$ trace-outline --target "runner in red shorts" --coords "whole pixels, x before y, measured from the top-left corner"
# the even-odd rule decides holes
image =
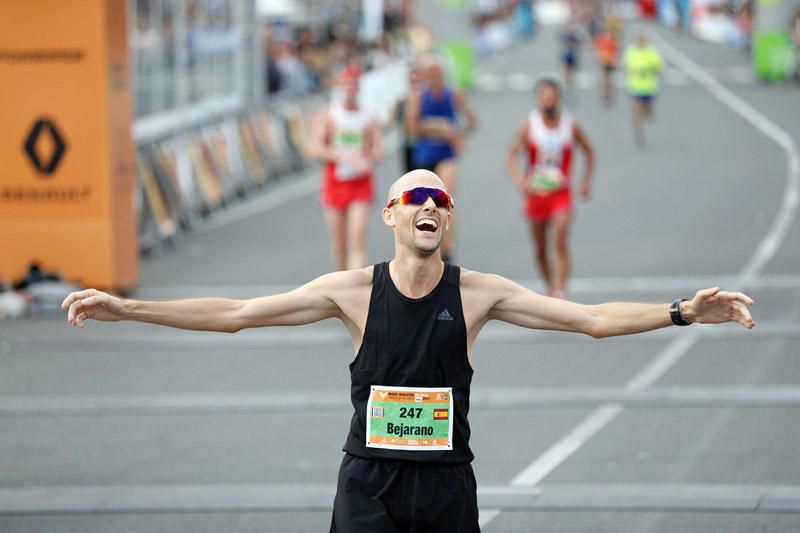
[[[360,107],[358,101],[358,72],[347,68],[340,76],[339,82],[343,92],[343,102],[328,105],[317,119],[310,151],[312,156],[324,161],[322,181],[321,201],[330,235],[332,254],[335,266],[340,270],[359,268],[365,266],[365,234],[373,196],[373,174],[375,163],[381,156],[380,129],[375,119],[365,110]]]
[[[536,87],[538,110],[532,111],[520,127],[506,158],[507,171],[526,198],[525,213],[530,222],[531,233],[535,243],[537,263],[548,290],[548,295],[564,299],[570,267],[570,260],[567,242],[572,218],[573,208],[570,176],[574,155],[574,144],[584,151],[586,162],[580,194],[583,199],[589,198],[592,171],[594,166],[594,152],[585,134],[576,121],[567,113],[562,113],[559,107],[560,89],[556,80],[546,79],[539,82]],[[548,255],[548,236],[554,233],[556,257],[554,277]],[[519,155],[527,152],[528,158],[527,171],[523,173],[518,165]]]

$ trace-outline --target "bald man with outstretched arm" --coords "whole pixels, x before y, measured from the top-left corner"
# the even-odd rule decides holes
[[[435,173],[418,169],[401,177],[392,186],[381,218],[394,234],[395,255],[391,261],[360,269],[326,274],[290,292],[246,300],[211,298],[156,302],[123,299],[92,289],[71,293],[62,304],[70,324],[84,327],[89,319],[105,321],[131,320],[186,329],[234,333],[245,328],[310,324],[327,318],[339,318],[351,335],[356,356],[351,366],[351,395],[354,411],[340,470],[331,527],[332,532],[436,531],[479,532],[475,477],[472,472],[468,412],[472,365],[472,346],[482,327],[493,319],[527,328],[582,333],[596,338],[644,332],[676,324],[737,322],[747,328],[755,327],[747,306],[754,302],[743,293],[722,291],[716,287],[698,291],[692,298],[667,304],[621,303],[586,305],[545,297],[500,276],[471,271],[441,261],[440,244],[450,220],[454,202]]]

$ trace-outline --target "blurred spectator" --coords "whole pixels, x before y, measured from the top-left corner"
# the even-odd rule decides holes
[[[306,66],[311,85],[311,90],[318,90],[324,81],[327,59],[324,49],[320,46],[311,28],[304,28],[300,30],[298,37],[298,52],[299,58],[303,63]]]
[[[481,56],[485,56],[499,50],[507,48],[512,43],[514,22],[512,5],[515,2],[504,2],[500,0],[474,0],[471,6],[472,14],[472,21],[476,34],[477,53]]]
[[[736,46],[740,46],[747,52],[750,48],[750,43],[752,28],[752,0],[707,0],[693,9],[692,20],[692,29],[696,36],[702,39],[730,44]]]
[[[406,23],[411,12],[411,3],[407,0],[386,0],[384,18],[387,23],[381,36],[373,43],[361,43],[358,38],[358,12],[346,9],[340,12],[332,8],[336,15],[321,24],[317,22],[295,27],[284,21],[271,22],[262,32],[265,60],[266,92],[291,97],[335,88],[336,84],[331,81],[347,68],[360,73],[387,65],[395,59],[406,56],[409,48],[410,35]]]
[[[576,19],[585,23],[587,33],[588,33],[590,40],[594,40],[603,28],[603,10],[601,5],[596,1],[586,1],[577,7]]]
[[[436,39],[432,31],[422,24],[415,24],[408,27],[407,34],[412,53],[417,54],[423,54],[431,52],[436,47]]]
[[[752,0],[742,1],[737,20],[739,29],[741,33],[741,45],[745,52],[750,52],[752,44],[753,18],[753,4]]]
[[[299,58],[297,52],[297,46],[287,42],[283,42],[278,45],[278,55],[276,64],[280,77],[280,90],[288,94],[300,94],[309,92],[313,89],[313,84],[309,70],[305,64]]]
[[[387,0],[385,4],[384,21],[383,19],[384,31],[388,34],[396,34],[404,29],[407,23],[411,18],[412,14],[413,2],[409,0]]]
[[[272,34],[269,28],[264,28],[262,32],[262,41],[264,49],[265,63],[265,86],[267,93],[271,94],[279,91],[281,87],[281,82],[280,73],[277,66],[276,59],[278,53],[277,48],[272,39]]]
[[[371,68],[377,68],[384,66],[392,61],[392,53],[389,35],[385,33],[379,40],[377,44],[370,52],[369,56]]]

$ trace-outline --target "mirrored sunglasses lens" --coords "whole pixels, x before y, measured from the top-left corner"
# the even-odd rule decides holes
[[[417,205],[421,205],[425,203],[428,197],[432,198],[437,207],[450,207],[450,198],[444,191],[437,189],[420,187],[404,192],[403,203],[411,203]]]
[[[437,191],[432,197],[434,201],[436,206],[440,208],[449,208],[450,204],[450,199],[448,195],[442,191]]]
[[[448,195],[444,191],[437,189],[428,189],[426,197],[430,196],[433,200],[436,206],[440,208],[444,207],[445,208],[449,207],[450,203],[450,199]]]
[[[427,199],[428,195],[428,189],[424,188],[414,188],[406,192],[405,198],[407,203],[411,203],[416,205],[420,205],[424,204]]]

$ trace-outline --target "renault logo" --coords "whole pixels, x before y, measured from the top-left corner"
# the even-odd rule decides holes
[[[66,145],[61,135],[53,122],[48,119],[38,119],[33,126],[25,141],[24,148],[34,166],[41,174],[50,175],[55,171],[66,149]]]

